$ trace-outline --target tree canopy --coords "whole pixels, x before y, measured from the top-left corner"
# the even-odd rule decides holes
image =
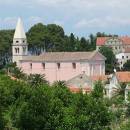
[[[70,92],[63,82],[58,82],[51,86],[43,84],[38,85],[38,87],[32,87],[29,83],[21,81],[11,80],[8,76],[0,75],[0,104],[2,107],[2,111],[0,111],[0,125],[1,129],[5,127],[8,129],[17,129],[24,130],[22,129],[31,130],[43,130],[47,129],[58,130],[85,130],[89,128],[91,130],[108,130],[111,120],[111,113],[106,105],[105,101],[102,96],[102,89],[97,90],[101,94],[98,95],[94,92],[96,94],[84,94],[80,93],[74,94]],[[96,91],[97,87],[102,88],[99,82],[96,86],[94,91]]]
[[[130,60],[129,60],[124,64],[122,69],[125,71],[130,71]]]
[[[106,73],[109,74],[113,72],[114,68],[116,68],[116,59],[114,54],[111,48],[104,46],[99,48],[101,49],[99,50],[106,58],[106,62],[105,66],[106,70]]]

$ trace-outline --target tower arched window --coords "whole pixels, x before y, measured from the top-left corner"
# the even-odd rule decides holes
[[[19,49],[20,48],[17,48],[18,50],[17,50],[19,54]]]
[[[15,48],[15,53],[17,53],[17,48]]]
[[[19,48],[15,48],[15,53],[19,53]]]

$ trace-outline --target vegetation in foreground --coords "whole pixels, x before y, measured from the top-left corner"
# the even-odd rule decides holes
[[[0,75],[0,129],[9,129],[16,130],[14,129],[23,130],[48,130],[46,129],[53,130],[84,130],[88,129],[93,130],[108,130],[111,123],[112,115],[111,111],[109,110],[106,102],[103,96],[103,89],[101,84],[97,83],[94,90],[92,94],[84,94],[80,93],[76,94],[71,93],[67,88],[62,82],[58,82],[51,86],[48,85],[48,83],[43,84],[38,84],[35,86],[29,83],[21,81],[11,80],[8,76]]]
[[[9,129],[10,130],[109,130],[116,129],[120,126],[122,128],[118,130],[125,130],[124,127],[127,129],[129,126],[128,118],[129,120],[130,107],[125,105],[124,104],[123,100],[120,96],[111,100],[104,98],[104,87],[100,81],[95,83],[94,90],[91,94],[85,94],[79,93],[75,94],[70,92],[63,81],[55,82],[52,86],[45,80],[44,76],[38,75],[30,75],[26,80],[26,82],[21,79],[13,80],[5,74],[1,74],[0,77],[0,129],[3,130]],[[127,109],[123,109],[124,105]],[[121,99],[122,102],[117,100]]]

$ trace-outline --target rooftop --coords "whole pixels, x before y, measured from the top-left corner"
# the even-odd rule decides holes
[[[23,60],[21,61],[27,61],[42,62],[57,62],[72,61],[80,61],[91,60],[89,59],[94,60],[105,60],[106,58],[100,53],[96,51],[91,51],[93,52],[47,52],[42,54],[38,56],[27,56],[23,57]]]
[[[21,19],[22,18],[19,18],[16,26],[14,37],[14,39],[18,39],[21,38],[26,39],[25,31],[24,30],[23,23]]]
[[[122,43],[126,45],[129,44],[130,44],[130,37],[128,36],[125,36],[121,37],[98,37],[96,43],[96,45],[101,46],[101,45],[105,45],[105,42],[110,39],[112,38],[116,38],[122,41]]]
[[[124,71],[126,72],[116,72],[116,74],[115,74],[119,82],[126,83],[130,82],[130,72],[128,71]]]

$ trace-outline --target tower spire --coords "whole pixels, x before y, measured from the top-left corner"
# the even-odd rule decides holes
[[[22,60],[24,56],[27,56],[28,54],[28,46],[26,36],[24,29],[22,20],[20,19],[22,18],[19,18],[17,23],[16,28],[14,35],[14,37],[12,47],[12,61],[15,62],[16,62],[17,66],[20,66],[20,60]]]
[[[25,31],[24,30],[23,23],[21,19],[22,18],[18,18],[18,19],[15,31],[14,38],[15,39],[26,39]]]

